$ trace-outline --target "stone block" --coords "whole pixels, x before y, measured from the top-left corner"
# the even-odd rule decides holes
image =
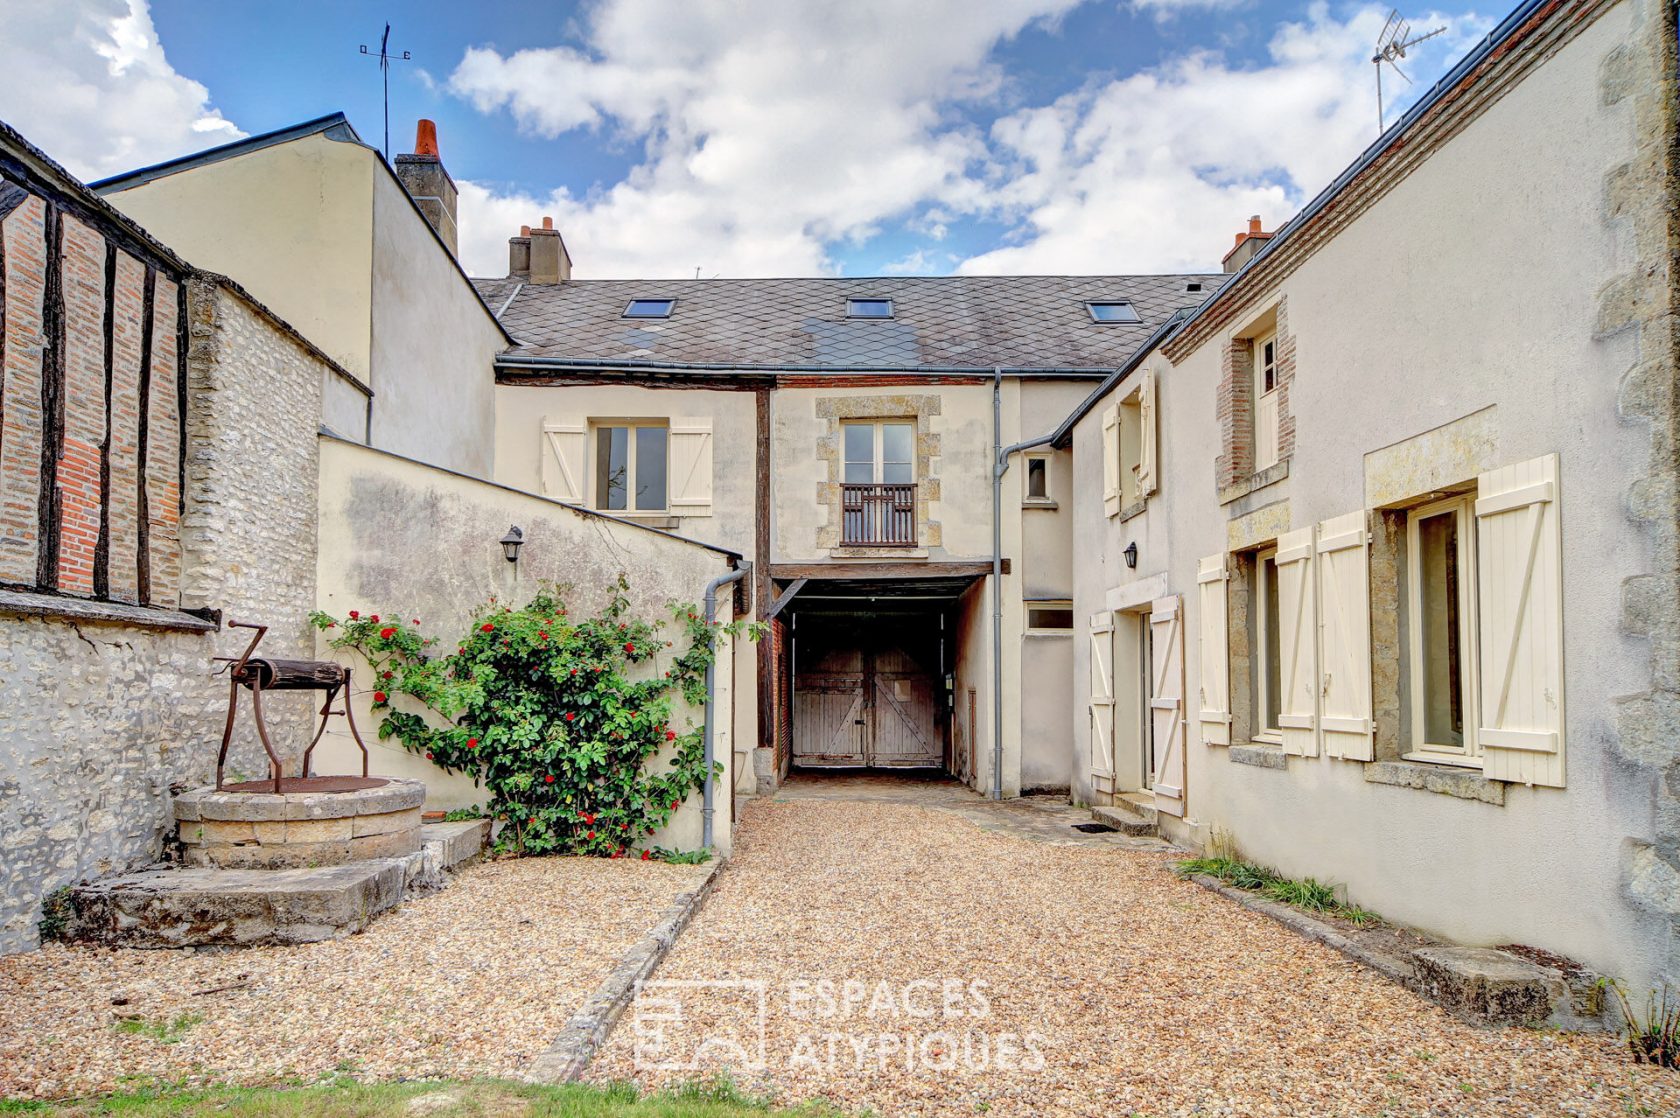
[[[372,835],[350,839],[348,856],[355,860],[374,859],[403,858],[419,850],[420,840],[418,828],[407,831]]]
[[[1538,966],[1506,952],[1488,948],[1441,946],[1418,948],[1412,952],[1418,991],[1451,1011],[1480,1022],[1494,1024],[1537,1025],[1547,1020],[1552,1011],[1552,975]]]
[[[490,821],[486,819],[426,824],[421,827],[421,839],[425,848],[435,850],[439,862],[444,869],[452,869],[482,854],[490,839]]]
[[[217,793],[212,791],[201,797],[197,803],[199,814],[202,819],[274,822],[283,821],[286,817],[286,796],[269,793]]]
[[[345,838],[384,834],[420,827],[420,808],[416,807],[406,810],[375,815],[358,815],[352,819],[342,821],[350,828]]]
[[[182,833],[193,835],[195,843],[206,844],[240,844],[257,842],[259,838],[257,828],[262,825],[246,822],[205,820],[197,823],[188,823],[179,828]]]
[[[294,820],[277,825],[284,828],[284,841],[288,844],[344,841],[353,837],[354,817],[307,820]]]
[[[281,869],[320,867],[344,863],[354,858],[348,841],[268,845],[252,843],[239,845],[209,843],[187,848],[184,853],[189,865],[250,869],[268,868]]]

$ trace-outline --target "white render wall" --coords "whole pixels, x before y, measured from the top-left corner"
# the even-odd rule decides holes
[[[1352,900],[1397,921],[1470,944],[1527,943],[1568,955],[1639,990],[1669,970],[1667,919],[1629,895],[1626,849],[1655,839],[1656,772],[1617,749],[1617,701],[1649,687],[1649,648],[1622,628],[1622,584],[1652,569],[1648,538],[1627,512],[1629,493],[1649,470],[1650,432],[1618,415],[1618,391],[1639,356],[1635,330],[1601,331],[1602,298],[1636,265],[1629,218],[1605,211],[1614,174],[1637,157],[1633,99],[1609,97],[1613,60],[1631,38],[1655,32],[1641,6],[1630,0],[1610,8],[1252,307],[1251,318],[1285,296],[1298,354],[1291,404],[1298,428],[1288,477],[1223,507],[1215,494],[1216,402],[1222,344],[1242,323],[1204,342],[1175,367],[1156,354],[1163,482],[1144,514],[1124,524],[1102,516],[1099,407],[1081,421],[1073,441],[1081,506],[1074,536],[1077,625],[1117,586],[1161,572],[1187,610],[1188,841],[1228,830],[1245,854],[1290,874],[1343,883]],[[1557,452],[1561,458],[1568,783],[1564,790],[1506,786],[1503,806],[1365,781],[1363,763],[1291,756],[1284,771],[1233,763],[1226,748],[1198,744],[1196,563],[1230,544],[1229,516],[1256,512],[1285,530],[1366,507],[1366,489],[1389,487],[1365,455],[1482,410],[1493,437],[1483,469]],[[1141,558],[1135,573],[1119,562],[1127,540],[1137,540]],[[1076,680],[1085,681],[1087,647],[1076,643]],[[1088,724],[1076,724],[1075,756],[1083,758]],[[1088,768],[1080,763],[1074,783],[1089,795]]]

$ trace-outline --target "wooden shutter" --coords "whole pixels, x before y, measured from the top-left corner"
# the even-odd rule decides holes
[[[712,516],[713,474],[712,423],[709,417],[672,419],[669,431],[670,474],[669,507],[673,515],[687,517]]]
[[[1120,436],[1119,404],[1115,404],[1104,410],[1102,422],[1103,492],[1105,515],[1112,518],[1119,513],[1122,501],[1121,491]]]
[[[1090,769],[1094,791],[1107,795],[1115,791],[1114,778],[1115,774],[1113,740],[1115,700],[1113,670],[1113,614],[1104,610],[1092,615],[1090,621],[1089,701],[1090,723]]]
[[[1325,753],[1331,757],[1368,761],[1374,759],[1372,710],[1368,556],[1368,532],[1366,514],[1362,509],[1320,523],[1316,548],[1320,616],[1319,686],[1322,708],[1319,722]]]
[[[1475,510],[1477,533],[1479,671],[1478,740],[1484,755],[1484,774],[1492,779],[1563,788],[1565,730],[1560,516],[1557,455],[1553,454],[1480,475]]]
[[[1147,496],[1157,490],[1157,449],[1156,392],[1155,379],[1152,371],[1144,371],[1139,393],[1140,451],[1138,475],[1139,496]]]
[[[1229,745],[1232,719],[1230,706],[1227,591],[1228,575],[1225,552],[1201,559],[1198,565],[1199,714],[1201,742],[1207,745]]]
[[[1149,618],[1151,637],[1152,682],[1150,713],[1156,765],[1152,781],[1157,811],[1180,817],[1184,816],[1185,755],[1184,644],[1181,599],[1177,596],[1154,600]]]
[[[587,423],[544,419],[542,430],[542,444],[540,479],[543,493],[560,501],[577,504],[585,503],[585,487],[588,434]]]
[[[1317,719],[1318,709],[1315,590],[1313,577],[1314,529],[1310,526],[1279,536],[1275,562],[1278,570],[1280,682],[1279,721],[1284,752],[1302,756],[1318,755]]]

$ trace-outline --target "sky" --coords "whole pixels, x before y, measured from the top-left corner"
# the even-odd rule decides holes
[[[1280,0],[598,0],[522,2],[415,0],[401,5],[319,0],[5,0],[0,5],[0,117],[88,181],[341,110],[368,144],[384,146],[381,77],[374,53],[389,18],[392,50],[412,56],[390,66],[391,154],[412,151],[416,118],[436,120],[443,160],[460,189],[461,259],[471,275],[505,274],[507,237],[549,215],[564,235],[578,278],[942,274],[1092,274],[1212,271],[1252,213],[1273,229],[1300,208],[1379,135],[1373,50],[1390,8],[1381,3]],[[1383,75],[1390,124],[1507,12],[1437,0],[1404,12],[1415,34],[1445,28]]]

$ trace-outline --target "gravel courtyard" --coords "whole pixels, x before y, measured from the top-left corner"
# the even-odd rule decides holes
[[[1173,875],[1170,853],[1096,843],[1058,844],[979,827],[955,812],[893,802],[849,802],[823,797],[751,804],[734,855],[708,903],[655,976],[659,980],[763,983],[767,1015],[764,1071],[734,1065],[737,1083],[772,1089],[782,1103],[817,1097],[884,1115],[1452,1115],[1671,1115],[1680,1112],[1680,1073],[1634,1067],[1614,1038],[1473,1028],[1337,954]],[[737,986],[674,991],[682,1012],[633,1005],[588,1074],[593,1080],[633,1079],[645,1085],[694,1077],[693,1069],[648,1070],[648,1060],[685,1061],[699,1037],[730,1037],[753,1054],[755,997]],[[829,1002],[818,992],[821,979],[833,982]]]
[[[161,1083],[265,1085],[342,1071],[367,1079],[513,1075],[548,1044],[630,945],[648,931],[677,894],[697,884],[708,867],[576,858],[543,858],[470,865],[445,891],[408,902],[355,937],[289,948],[255,948],[216,953],[48,947],[40,952],[0,958],[0,1097],[45,1098],[151,1087]]]

